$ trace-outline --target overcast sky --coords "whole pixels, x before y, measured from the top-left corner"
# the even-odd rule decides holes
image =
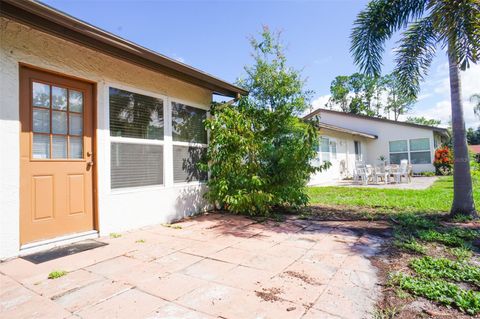
[[[323,107],[329,96],[329,85],[336,75],[348,75],[357,71],[349,51],[350,44],[349,37],[354,19],[367,2],[362,0],[304,1],[128,1],[43,0],[49,5],[92,24],[136,43],[212,74],[228,81],[233,82],[244,74],[243,66],[252,62],[248,37],[261,31],[262,25],[267,25],[273,30],[282,30],[283,40],[287,46],[287,56],[289,64],[302,71],[307,80],[307,88],[315,92],[313,102],[314,107]],[[419,99],[410,115],[438,119],[447,124],[450,118],[450,108],[447,58],[444,52],[440,51],[432,66],[428,77],[422,87]],[[462,86],[467,127],[477,127],[480,122],[474,115],[472,105],[467,98],[474,93],[480,93],[480,65],[475,65],[470,69],[462,74]],[[388,43],[384,59],[384,71],[389,72],[393,67],[395,40]]]

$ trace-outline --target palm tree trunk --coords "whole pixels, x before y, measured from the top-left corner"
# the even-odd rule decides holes
[[[469,217],[478,218],[473,199],[473,192],[468,151],[467,144],[465,126],[461,96],[461,84],[459,70],[456,55],[450,46],[448,51],[451,101],[452,117],[453,146],[454,152],[454,196],[451,211],[452,216],[460,215]]]

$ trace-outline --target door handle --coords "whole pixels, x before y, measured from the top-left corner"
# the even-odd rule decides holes
[[[89,161],[88,163],[87,161],[87,168],[89,168],[93,166],[94,164],[94,162],[93,161]]]

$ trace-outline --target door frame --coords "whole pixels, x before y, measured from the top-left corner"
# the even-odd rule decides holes
[[[97,91],[98,93],[98,86],[97,82],[90,80],[56,71],[51,70],[26,63],[20,62],[18,64],[19,98],[19,120],[20,124],[19,133],[19,142],[22,143],[21,138],[22,129],[21,120],[22,106],[27,95],[21,93],[22,74],[21,69],[29,69],[54,75],[77,81],[80,81],[92,85],[92,112],[91,116],[92,120],[92,149],[94,154],[92,159],[93,163],[92,172],[92,200],[93,230],[99,232],[98,201],[98,174],[97,170],[98,162],[97,132],[98,110],[97,102],[98,98]],[[21,216],[19,210],[19,246],[20,250],[24,245],[30,246],[31,244],[21,244],[20,239],[21,233],[20,220]],[[55,237],[46,241],[55,241]],[[21,182],[21,172],[19,178]],[[19,165],[21,160],[19,156]]]

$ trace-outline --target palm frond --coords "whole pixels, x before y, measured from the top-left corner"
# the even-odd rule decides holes
[[[429,0],[373,0],[368,5],[366,9],[359,13],[354,23],[354,27],[351,34],[351,46],[350,50],[353,55],[355,63],[359,66],[362,71],[371,75],[379,75],[381,70],[382,62],[382,55],[384,51],[385,43],[392,35],[396,31],[407,26],[409,20],[420,18],[424,12]]]
[[[397,75],[400,87],[404,94],[411,97],[416,97],[419,91],[420,82],[423,80],[427,73],[435,54],[437,38],[434,28],[432,18],[426,17],[410,24],[407,30],[402,34],[396,54],[396,67],[394,71]]]
[[[471,62],[476,63],[480,60],[480,1],[476,0],[460,0],[454,1],[448,0],[432,2],[431,9],[431,16],[433,20],[434,26],[438,33],[438,39],[444,47],[448,46],[449,50],[454,50],[454,54],[457,58],[457,63],[462,70],[468,68]]]

